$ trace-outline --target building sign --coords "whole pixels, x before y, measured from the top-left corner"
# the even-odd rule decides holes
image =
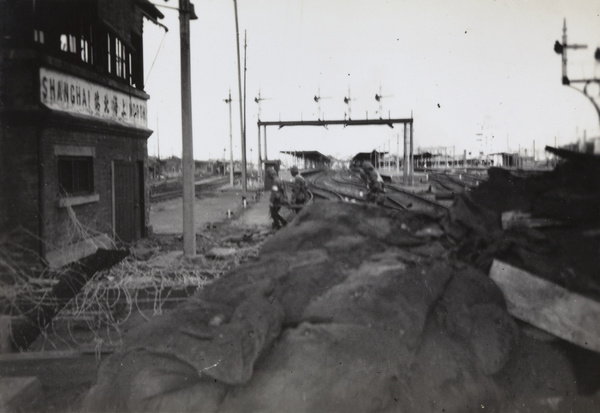
[[[126,125],[141,128],[147,128],[147,109],[146,100],[142,99],[69,75],[56,71],[40,67],[40,102],[51,109],[66,112],[86,115],[102,119],[114,121]]]

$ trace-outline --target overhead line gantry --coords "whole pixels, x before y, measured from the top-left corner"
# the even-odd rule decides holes
[[[258,120],[258,139],[260,143],[261,131],[261,126],[263,127],[264,137],[265,161],[268,160],[267,153],[267,126],[275,126],[279,129],[291,126],[320,126],[327,127],[328,125],[359,126],[388,125],[391,129],[396,124],[404,124],[404,183],[408,184],[407,179],[410,178],[410,185],[414,184],[413,151],[413,146],[414,120],[411,115],[411,118],[365,119],[321,120],[278,121],[264,121]],[[407,126],[411,127],[409,133],[407,133]]]

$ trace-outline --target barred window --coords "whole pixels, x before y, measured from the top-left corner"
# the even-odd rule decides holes
[[[58,176],[59,192],[64,195],[78,195],[91,193],[94,191],[93,178],[93,157],[65,156],[58,156]]]
[[[115,72],[116,76],[125,79],[128,77],[127,66],[126,48],[119,38],[115,37]]]

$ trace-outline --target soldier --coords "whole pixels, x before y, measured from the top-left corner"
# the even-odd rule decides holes
[[[287,221],[279,214],[280,207],[287,204],[287,200],[283,183],[277,174],[277,173],[273,167],[269,167],[266,171],[266,175],[272,180],[271,194],[270,199],[270,214],[273,220],[273,224],[272,225],[274,229],[279,229],[282,227],[287,225]]]
[[[292,209],[297,213],[301,210],[303,205],[308,201],[308,190],[306,181],[299,172],[298,168],[294,165],[291,169],[291,174],[293,178],[293,184],[291,202],[295,207]]]
[[[380,175],[375,169],[373,165],[370,162],[366,161],[362,165],[362,170],[364,174],[360,174],[362,178],[363,176],[367,183],[367,198],[366,196],[368,202],[375,202],[378,206],[383,206],[385,198],[384,197],[385,190],[383,180]]]

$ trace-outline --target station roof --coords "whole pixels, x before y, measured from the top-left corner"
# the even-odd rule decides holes
[[[319,163],[331,163],[331,158],[317,151],[282,151],[279,153],[288,154],[300,158],[307,159],[314,162]]]
[[[379,152],[375,150],[371,151],[373,152],[361,152],[356,154],[351,160],[361,162],[365,161],[369,161],[371,162],[378,156],[386,154],[388,152]]]

